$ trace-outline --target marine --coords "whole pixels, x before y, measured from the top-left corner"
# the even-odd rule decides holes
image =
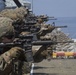
[[[18,21],[22,20],[27,16],[28,12],[26,8],[22,7],[18,8],[12,9],[6,9],[0,12],[0,16],[7,17],[13,20],[14,21]]]
[[[17,60],[23,51],[20,47],[14,47],[8,50],[3,48],[0,48],[0,75],[9,75],[10,74],[12,70],[12,66],[14,66],[12,64],[13,60]],[[14,34],[14,29],[12,25],[12,22],[14,22],[10,19],[6,17],[0,17],[0,42],[7,43],[8,42],[12,42],[14,40],[14,36],[15,32]]]

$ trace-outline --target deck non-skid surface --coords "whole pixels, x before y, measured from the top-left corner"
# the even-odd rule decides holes
[[[46,60],[41,61],[43,62],[38,63],[34,63],[34,66],[32,75],[76,75],[76,59],[52,59],[50,62]]]

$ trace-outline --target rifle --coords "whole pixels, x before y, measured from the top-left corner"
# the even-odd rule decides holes
[[[18,46],[22,48],[25,54],[25,56],[28,62],[29,62],[33,61],[32,48],[33,45],[41,45],[45,46],[52,45],[56,45],[58,43],[74,43],[74,41],[68,41],[60,42],[56,41],[58,42],[54,41],[49,41],[51,40],[46,41],[36,40],[34,42],[33,37],[33,35],[25,35],[27,36],[23,35],[25,36],[21,35],[20,35],[18,40],[15,41],[10,43],[0,43],[0,47],[11,47]],[[42,50],[38,51],[38,52],[42,52],[40,51]],[[36,55],[36,54],[35,53],[35,55]],[[35,57],[35,56],[34,55],[34,57]]]
[[[56,20],[58,19],[54,17],[50,17],[46,15],[40,15],[40,17],[39,15],[37,19],[42,19],[43,22],[46,22],[50,20]]]
[[[28,21],[35,21],[37,24],[38,20],[41,20],[41,23],[46,22],[50,20],[57,20],[57,18],[46,16],[48,15],[37,15],[37,16],[30,12],[29,11],[29,15],[26,17],[24,18],[26,19],[27,18]],[[26,20],[25,20],[25,21],[26,21]]]
[[[37,35],[38,35],[38,38],[40,38],[40,36],[44,36],[48,33],[51,33],[54,29],[59,28],[66,28],[68,26],[54,26],[49,24],[47,25],[42,25],[41,29],[40,30]]]

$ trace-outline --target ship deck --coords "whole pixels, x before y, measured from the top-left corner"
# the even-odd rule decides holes
[[[34,63],[31,71],[31,75],[76,75],[76,59],[53,59],[49,62],[46,60],[41,61],[43,62],[38,63]]]

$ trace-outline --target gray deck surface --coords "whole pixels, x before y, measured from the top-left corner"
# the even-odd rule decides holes
[[[49,63],[47,60],[43,60],[43,61],[39,63],[35,63],[34,71],[33,75],[76,75],[76,59],[52,59]]]

